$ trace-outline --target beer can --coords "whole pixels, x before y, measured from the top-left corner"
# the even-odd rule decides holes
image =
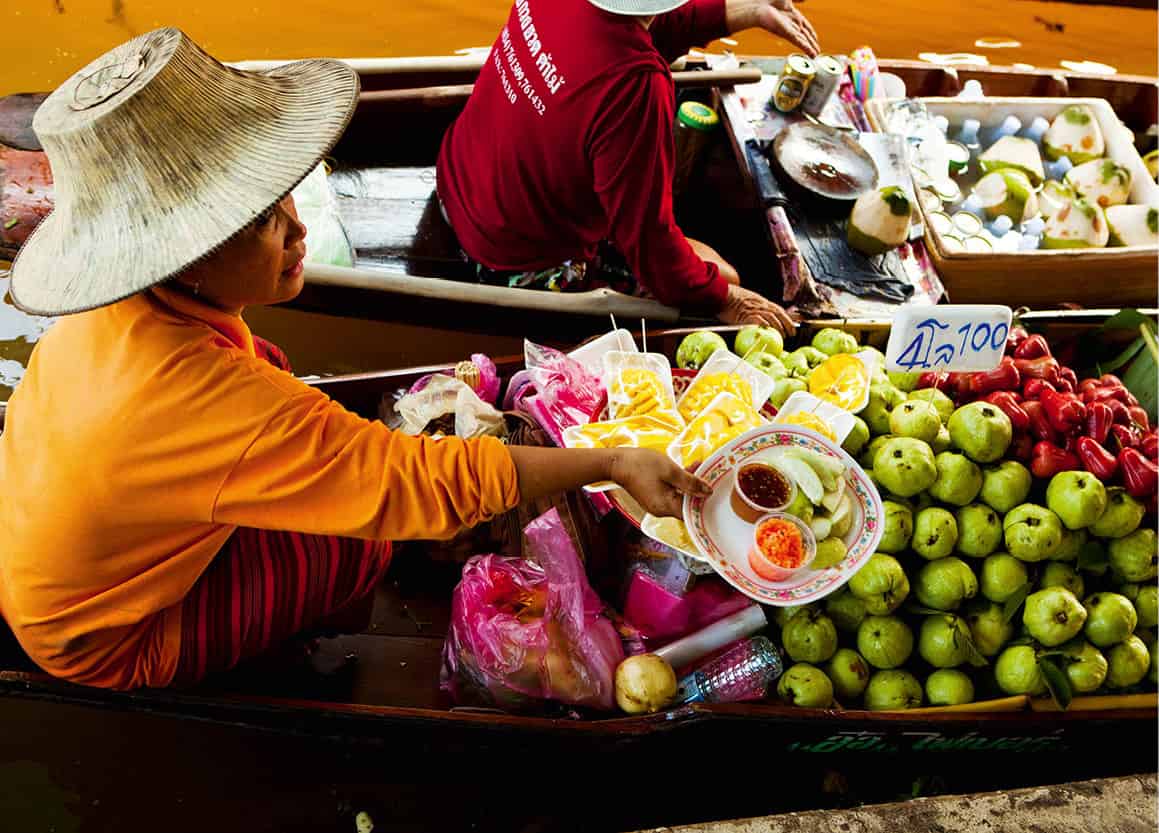
[[[804,96],[801,106],[802,111],[814,117],[819,117],[837,89],[842,75],[845,70],[844,62],[838,57],[831,55],[822,55],[814,60],[815,75]]]
[[[795,53],[786,59],[773,93],[773,104],[780,112],[790,112],[800,105],[816,73],[813,62],[803,54]]]

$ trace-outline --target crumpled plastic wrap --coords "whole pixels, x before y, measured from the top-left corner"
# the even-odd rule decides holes
[[[437,376],[452,377],[467,384],[486,403],[493,406],[498,404],[501,383],[496,365],[486,354],[472,354],[469,361],[460,362],[452,372],[439,372],[421,377],[411,387],[408,393],[420,393]]]
[[[409,393],[399,399],[394,408],[401,422],[398,430],[410,435],[417,435],[427,430],[430,423],[448,416],[453,416],[453,432],[455,436],[465,439],[487,436],[505,436],[506,430],[502,414],[484,401],[465,383],[452,377],[436,374],[430,378],[420,391]]]
[[[541,708],[547,700],[605,710],[614,707],[614,672],[625,656],[620,634],[604,610],[604,604],[589,584],[578,553],[555,508],[528,524],[524,531],[533,560],[487,555],[475,556],[464,567],[462,580],[453,593],[451,619],[444,648],[441,684],[457,703],[491,705],[517,711]]]
[[[340,217],[336,199],[328,181],[325,163],[320,163],[292,192],[298,216],[309,232],[305,240],[306,248],[306,261],[350,268],[355,263],[355,252],[350,242]]]
[[[558,446],[564,446],[563,431],[571,426],[587,424],[603,409],[605,392],[600,380],[578,362],[557,350],[525,340],[525,361],[530,387],[524,387],[525,392],[534,389],[534,393],[519,397],[518,406],[536,420]]]

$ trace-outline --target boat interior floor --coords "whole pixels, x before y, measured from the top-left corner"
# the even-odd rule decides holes
[[[312,653],[283,649],[213,677],[182,693],[201,698],[220,699],[249,698],[427,709],[449,709],[453,703],[438,687],[442,647],[449,621],[451,593],[460,576],[461,564],[434,561],[416,549],[404,547],[399,549],[385,580],[377,589],[371,622],[362,633],[321,637]],[[0,669],[25,673],[33,680],[50,681],[25,655],[7,627],[0,630]]]

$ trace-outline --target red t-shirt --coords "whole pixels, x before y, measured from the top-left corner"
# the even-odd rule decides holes
[[[568,260],[590,260],[602,240],[611,240],[624,255],[636,277],[663,303],[715,312],[722,307],[728,287],[715,264],[706,263],[693,252],[674,220],[671,186],[673,172],[675,95],[668,64],[690,47],[725,34],[725,0],[694,0],[677,10],[658,17],[647,31],[633,18],[600,11],[586,0],[518,0],[490,53],[466,107],[445,135],[438,162],[438,192],[462,247],[475,260],[496,270],[544,269]]]

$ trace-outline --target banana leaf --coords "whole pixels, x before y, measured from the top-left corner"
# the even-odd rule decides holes
[[[1097,351],[1104,342],[1101,336],[1108,332],[1118,330],[1131,330],[1140,334],[1127,347],[1110,359],[1097,361],[1092,375],[1097,376],[1106,373],[1118,373],[1126,386],[1139,401],[1140,405],[1147,413],[1153,425],[1156,421],[1159,398],[1159,349],[1156,345],[1156,333],[1159,329],[1154,320],[1134,309],[1123,309],[1104,323],[1093,335],[1099,342],[1092,346]]]

